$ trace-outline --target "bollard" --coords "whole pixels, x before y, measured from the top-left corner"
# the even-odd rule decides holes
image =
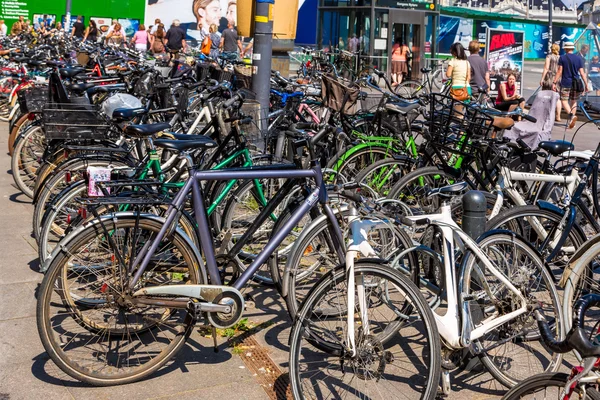
[[[486,220],[487,203],[485,195],[481,191],[471,190],[464,195],[462,199],[463,212],[462,223],[462,230],[473,239],[475,240],[485,232]]]

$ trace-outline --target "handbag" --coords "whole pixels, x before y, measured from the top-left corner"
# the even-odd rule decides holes
[[[580,93],[585,91],[585,86],[583,82],[582,77],[580,76],[578,71],[575,71],[572,65],[570,58],[566,54],[565,56],[567,61],[573,77],[571,86],[571,90],[573,90]]]
[[[465,86],[461,88],[455,88],[453,86],[450,90],[450,94],[453,99],[459,101],[464,101],[470,98],[468,91],[466,83]],[[465,80],[466,82],[466,77]]]

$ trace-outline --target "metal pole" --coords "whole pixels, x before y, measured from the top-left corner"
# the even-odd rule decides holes
[[[436,58],[437,48],[437,37],[438,15],[440,14],[434,13],[432,16],[432,24],[431,31],[432,33],[430,47],[431,45],[431,58],[434,59]]]
[[[549,20],[548,25],[549,32],[548,33],[548,54],[552,53],[551,52],[551,47],[553,43],[553,34],[552,30],[553,30],[552,24],[553,12],[553,0],[548,0],[548,5],[549,9],[548,12],[548,16]]]
[[[252,90],[257,94],[257,100],[260,104],[260,128],[265,135],[268,123],[267,120],[269,109],[269,99],[272,57],[273,33],[273,24],[272,11],[275,0],[256,0],[255,18],[254,40],[252,62],[253,69]]]
[[[64,28],[66,37],[68,37],[68,32],[70,32],[71,22],[71,10],[72,0],[66,0],[65,22],[65,24]]]

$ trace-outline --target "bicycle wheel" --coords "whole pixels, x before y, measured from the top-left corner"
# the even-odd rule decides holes
[[[472,338],[482,362],[495,379],[507,387],[511,387],[534,374],[558,370],[563,355],[553,353],[546,348],[539,334],[537,324],[532,311],[528,311],[487,332],[479,338]],[[504,275],[526,300],[528,304],[539,304],[547,317],[553,321],[552,328],[556,337],[562,338],[564,334],[562,311],[561,306],[552,276],[533,248],[523,240],[511,234],[497,231],[479,241],[478,245],[495,268]],[[519,309],[521,303],[513,292],[471,252],[467,251],[464,257],[459,278],[458,293],[474,296],[474,300],[466,300],[474,330],[491,318],[497,318]]]
[[[428,92],[425,86],[423,86],[421,82],[416,80],[406,80],[396,86],[395,93],[400,97],[404,99],[414,99],[418,95],[426,95]]]
[[[409,160],[392,158],[387,158],[376,162],[372,165],[367,167],[354,177],[356,182],[366,185],[369,188],[364,188],[365,195],[371,195],[376,198],[382,197],[386,197],[393,186],[404,176],[412,170],[414,163]]]
[[[516,233],[525,240],[536,248],[544,258],[554,249],[549,246],[542,248],[543,244],[548,236],[553,237],[563,218],[563,215],[552,211],[539,208],[538,206],[529,205],[512,208],[501,213],[488,222],[486,230],[501,229],[509,230]],[[560,278],[571,257],[580,246],[587,240],[585,235],[576,224],[570,231],[567,238],[560,251],[554,259],[549,262],[550,267],[554,276]]]
[[[580,256],[576,260],[571,260],[567,268],[559,285],[564,288],[563,303],[563,312],[565,316],[565,329],[571,329],[573,306],[577,299],[587,294],[600,294],[600,242],[595,242]],[[588,310],[586,314],[584,329],[591,335],[597,335],[597,322],[600,318],[600,310],[595,307]]]
[[[427,198],[427,194],[430,190],[446,186],[458,182],[455,177],[435,166],[417,169],[403,176],[392,188],[389,192],[387,197],[401,201],[411,208],[413,215],[430,214],[437,212],[443,200],[438,196]]]
[[[346,151],[338,158],[330,160],[327,166],[328,169],[332,169],[336,171],[336,179],[338,182],[348,182],[354,180],[357,175],[366,168],[381,160],[388,158],[393,155],[393,149],[383,146],[370,146],[354,151],[350,148]]]
[[[45,136],[42,127],[33,127],[24,132],[16,141],[11,160],[11,170],[13,177],[15,183],[25,196],[33,199],[33,190],[37,176],[37,171],[40,166],[40,162],[46,145],[45,140]]]
[[[539,399],[550,399],[562,400],[561,395],[570,376],[564,373],[543,373],[531,377],[523,381],[508,392],[503,396],[502,400]],[[575,385],[573,389],[577,399],[588,400],[600,400],[600,393],[592,387],[587,387],[585,391],[585,398],[579,385]]]
[[[292,328],[290,339],[290,378],[294,399],[358,397],[388,399],[401,397],[411,399],[432,399],[436,397],[441,371],[441,352],[439,334],[431,311],[412,282],[387,266],[375,261],[364,261],[356,263],[354,273],[356,282],[362,282],[369,308],[362,311],[366,319],[355,321],[356,357],[347,350],[347,304],[348,292],[346,272],[344,268],[338,268],[324,276],[309,294]],[[353,312],[356,317],[362,314],[356,308]],[[364,332],[367,320],[369,331]],[[383,335],[388,340],[380,340]]]
[[[154,239],[162,226],[162,220],[115,215],[114,219],[104,221],[115,246],[110,245],[98,223],[90,225],[64,246],[65,250],[54,259],[39,289],[37,307],[37,319],[38,331],[45,350],[58,367],[70,376],[80,381],[99,386],[130,383],[145,378],[163,366],[183,345],[191,332],[194,322],[185,308],[165,305],[165,298],[153,299],[146,297],[144,303],[133,297],[128,289],[129,276],[119,264],[117,254],[126,261],[136,256],[145,243]],[[169,239],[162,242],[134,291],[150,286],[178,284],[202,284],[206,279],[198,268],[200,257],[188,238],[176,231]]]

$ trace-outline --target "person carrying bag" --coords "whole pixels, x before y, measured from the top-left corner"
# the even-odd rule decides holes
[[[452,86],[450,92],[451,97],[455,100],[460,101],[465,101],[471,98],[471,88],[469,83],[471,78],[471,71],[470,64],[467,59],[465,50],[461,43],[456,42],[451,47],[451,53],[453,57],[449,63],[446,72],[446,76],[452,79]]]
[[[566,125],[570,130],[574,127],[577,120],[576,111],[577,102],[579,98],[587,89],[587,78],[584,71],[584,61],[582,57],[573,54],[574,46],[573,42],[564,42],[563,47],[566,53],[559,58],[558,65],[558,70],[553,82],[553,91],[559,91],[557,85],[560,81],[560,98],[564,109],[570,115]]]

